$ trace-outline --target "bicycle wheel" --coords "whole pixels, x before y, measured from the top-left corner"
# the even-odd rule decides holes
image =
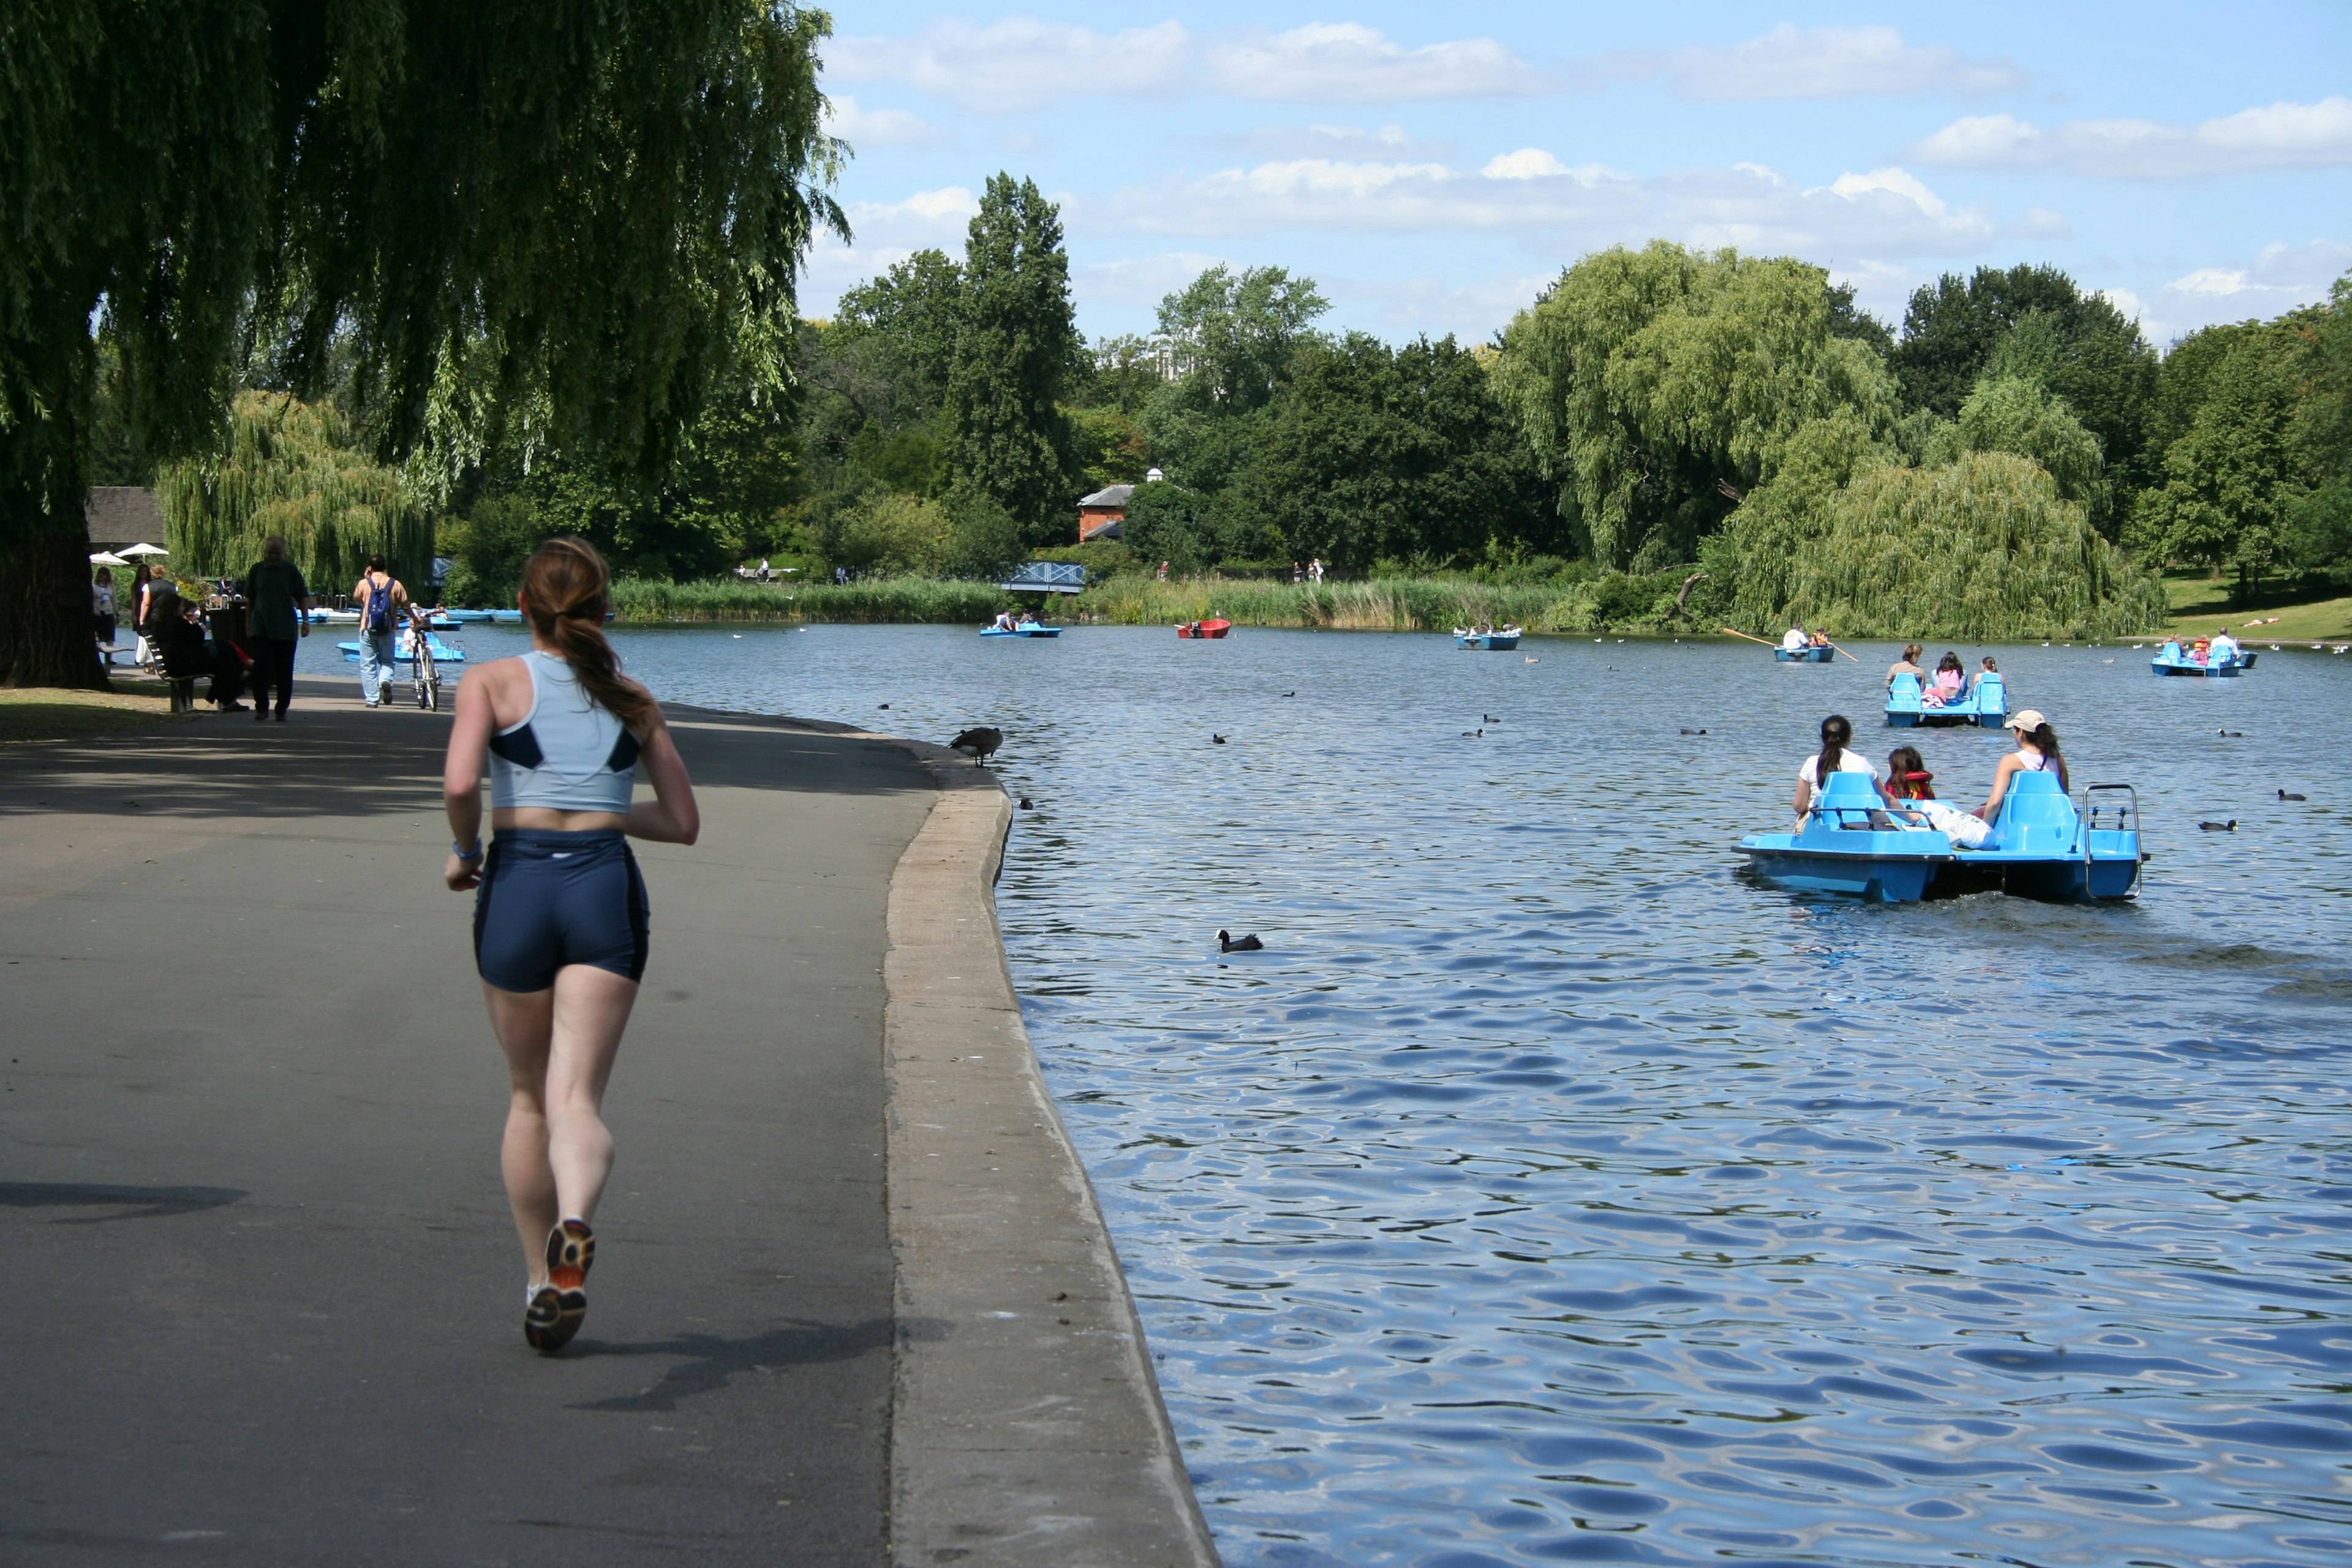
[[[430,655],[422,647],[415,649],[412,663],[413,693],[416,706],[423,710],[429,705],[428,686],[430,668]]]
[[[425,661],[426,679],[425,707],[429,710],[437,711],[437,700],[440,683],[438,679],[437,665],[432,661],[428,654]]]

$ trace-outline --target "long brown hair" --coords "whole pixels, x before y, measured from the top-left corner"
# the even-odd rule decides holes
[[[601,628],[608,605],[608,570],[597,550],[576,536],[546,540],[526,563],[521,573],[521,605],[535,632],[561,652],[587,696],[634,730],[655,711],[654,700],[621,678],[617,658]]]
[[[1896,799],[1936,799],[1931,784],[1933,774],[1926,770],[1923,758],[1916,747],[1905,744],[1895,749],[1888,758],[1889,771],[1885,787],[1888,796]]]
[[[1818,790],[1825,790],[1828,781],[1838,769],[1843,751],[1852,739],[1851,722],[1843,716],[1833,714],[1824,719],[1821,726],[1822,749],[1817,759],[1815,785]]]
[[[2032,744],[2044,756],[2047,763],[2054,763],[2062,790],[2069,788],[2066,765],[2060,750],[2059,740],[2053,727],[2045,721],[2030,732],[2020,731],[2019,734]]]

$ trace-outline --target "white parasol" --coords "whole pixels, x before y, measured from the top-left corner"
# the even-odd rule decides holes
[[[89,561],[94,566],[119,567],[132,565],[131,562],[110,552],[102,551],[89,554]]]
[[[170,552],[164,548],[142,542],[139,542],[124,548],[118,553],[126,557],[149,556],[166,556]]]

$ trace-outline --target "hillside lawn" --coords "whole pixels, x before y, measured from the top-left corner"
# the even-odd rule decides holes
[[[2170,631],[2189,635],[2209,635],[2225,627],[2252,639],[2352,641],[2352,596],[2299,598],[2290,592],[2257,595],[2252,606],[2234,606],[2229,603],[2230,583],[2200,574],[2172,574],[2163,578],[2171,606]],[[2277,623],[2251,626],[2256,620],[2267,623],[2274,616]]]

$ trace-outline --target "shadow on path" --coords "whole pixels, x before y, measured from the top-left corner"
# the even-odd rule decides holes
[[[608,1412],[671,1412],[683,1401],[720,1390],[740,1374],[773,1375],[793,1367],[851,1360],[892,1343],[891,1320],[874,1317],[846,1327],[802,1319],[792,1326],[739,1339],[691,1333],[662,1341],[607,1344],[586,1339],[575,1342],[575,1352],[601,1357],[678,1356],[688,1359],[667,1372],[658,1384],[637,1394],[579,1404],[571,1408]]]

